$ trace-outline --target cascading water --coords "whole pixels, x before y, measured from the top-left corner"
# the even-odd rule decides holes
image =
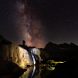
[[[32,51],[31,49],[31,54],[34,66],[36,63],[36,61]]]

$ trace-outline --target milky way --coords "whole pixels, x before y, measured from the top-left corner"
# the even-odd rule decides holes
[[[7,39],[14,42],[21,43],[23,39],[24,40],[25,40],[27,45],[30,46],[42,47],[47,43],[50,41],[57,43],[64,43],[64,42],[68,43],[72,42],[78,44],[78,6],[77,2],[73,0],[74,1],[66,0],[35,0],[0,0],[0,34],[1,34]]]
[[[44,32],[43,27],[41,21],[38,19],[37,18],[33,13],[32,15],[32,10],[31,12],[32,7],[29,7],[27,3],[25,2],[27,1],[18,0],[20,1],[16,1],[15,8],[14,17],[15,15],[14,20],[16,22],[14,22],[17,29],[17,32],[19,36],[20,40],[25,40],[27,45],[29,46],[33,46],[37,47],[41,48],[39,47],[44,47],[45,39],[44,41],[43,30]]]

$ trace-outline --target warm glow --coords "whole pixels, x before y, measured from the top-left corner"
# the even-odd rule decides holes
[[[19,62],[18,63],[20,67],[24,68],[28,65],[32,65],[32,61],[29,54],[27,50],[20,47],[19,48]]]

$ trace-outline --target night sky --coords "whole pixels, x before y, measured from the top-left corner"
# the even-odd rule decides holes
[[[26,40],[27,44],[27,45],[31,46],[30,45],[38,47],[42,47],[47,43],[50,41],[57,43],[61,43],[66,42],[68,43],[73,42],[77,44],[78,44],[78,6],[77,2],[74,1],[76,0],[25,0],[0,0],[0,34],[5,35],[3,36],[10,40],[16,42],[20,43],[23,39]]]

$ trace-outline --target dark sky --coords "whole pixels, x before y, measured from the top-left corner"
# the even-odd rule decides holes
[[[46,38],[49,42],[50,40],[58,43],[63,42],[74,42],[78,44],[78,34],[77,36],[78,30],[78,6],[77,2],[76,2],[73,0],[34,0],[33,5],[40,14],[42,16],[40,16],[45,25],[46,30],[45,32]]]
[[[76,0],[28,0],[27,3],[29,7],[31,7],[31,9],[30,9],[33,16],[34,15],[35,15],[37,20],[38,18],[41,21],[44,35],[43,35],[46,41],[46,43],[50,41],[57,43],[69,42],[73,42],[77,44],[78,44],[78,6],[77,2],[74,1]],[[0,0],[0,34],[2,34],[7,38],[10,40],[15,41],[19,41],[20,36],[19,36],[17,31],[15,31],[19,29],[15,26],[14,22],[15,24],[14,19],[14,15],[13,15],[16,11],[14,7],[16,2],[16,0],[4,0]],[[17,0],[18,1],[20,0]]]

